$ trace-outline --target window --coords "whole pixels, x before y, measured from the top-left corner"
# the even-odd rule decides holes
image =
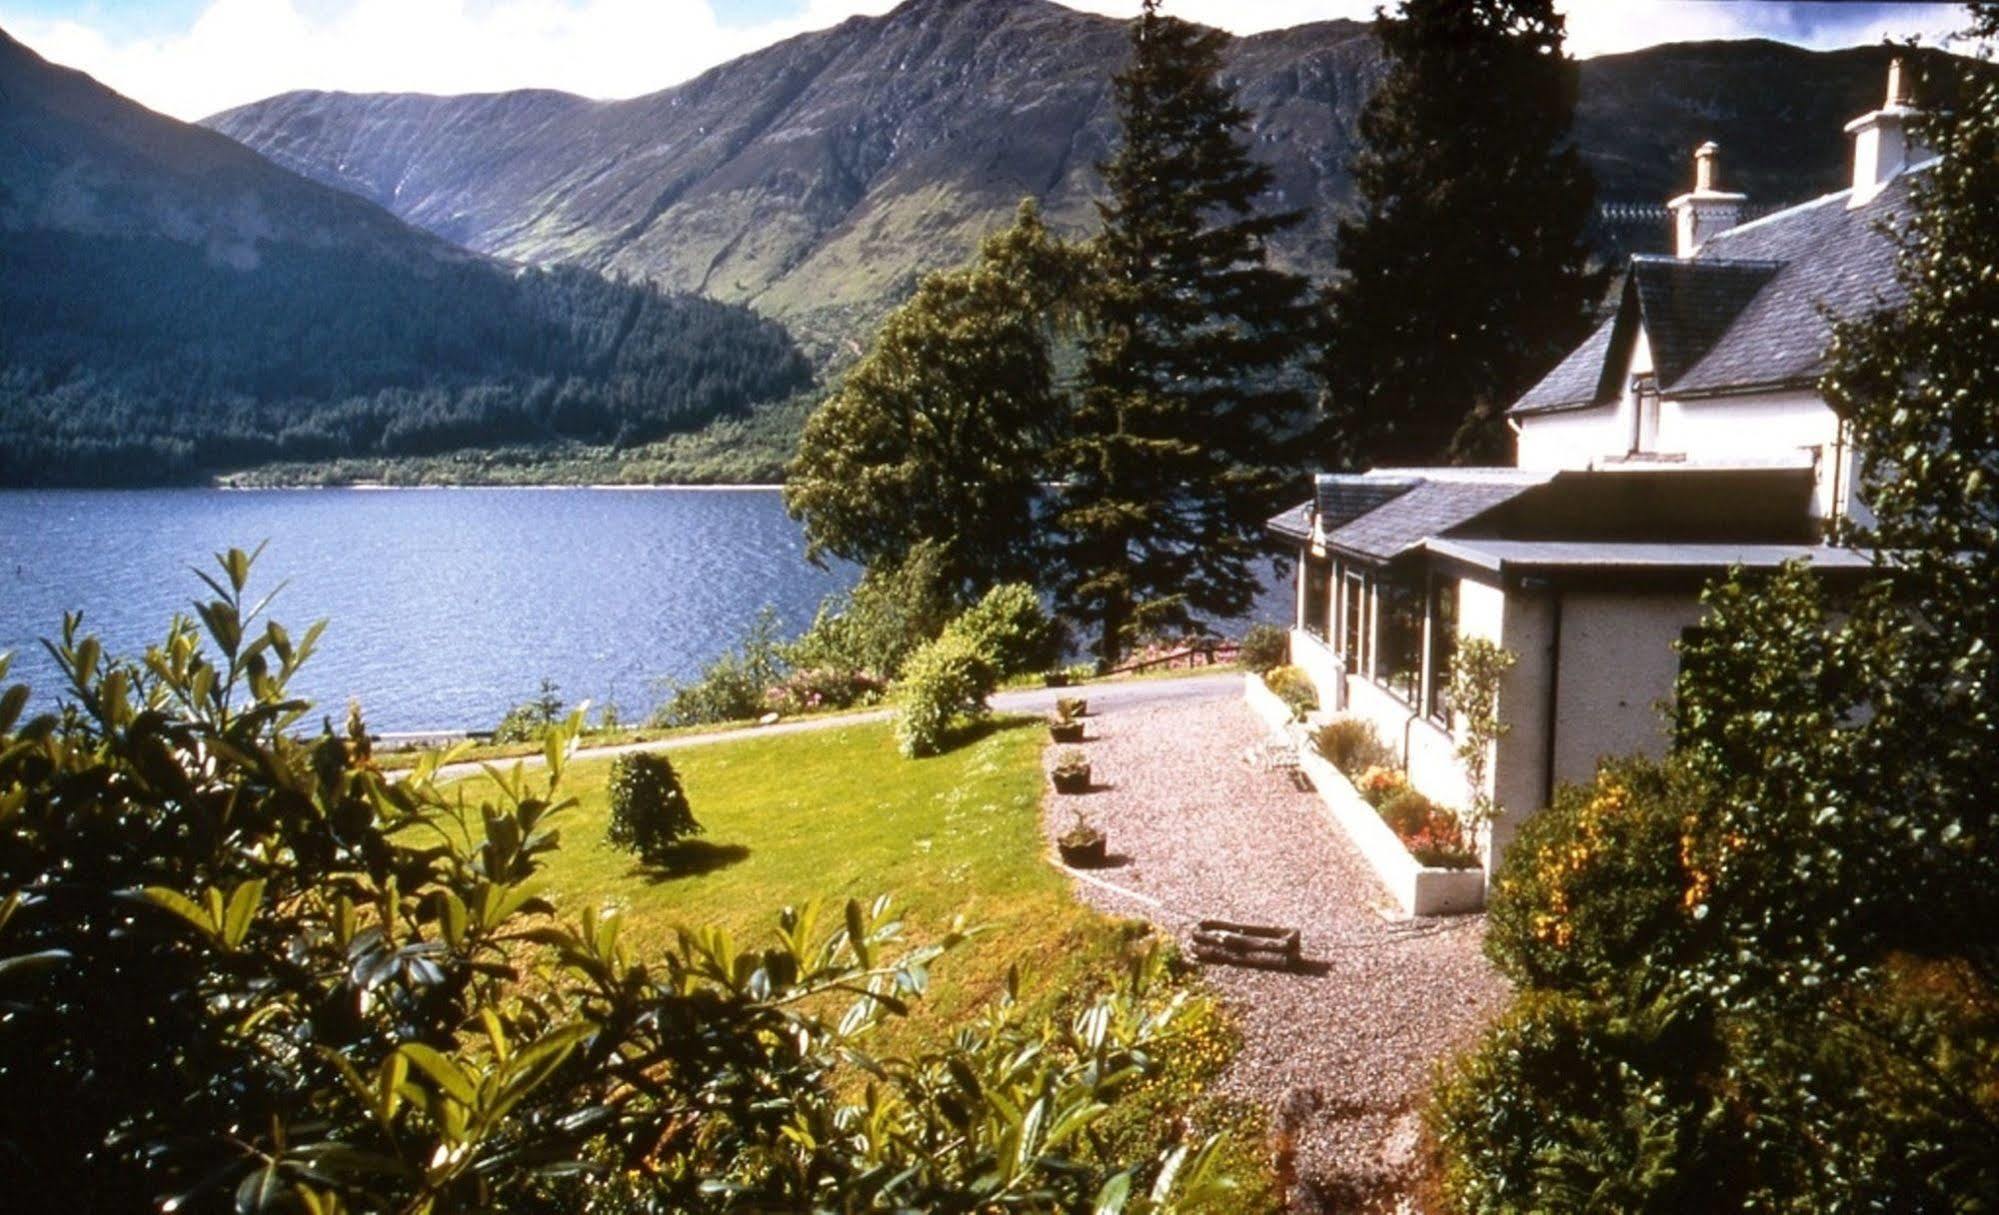
[[[1417,704],[1422,675],[1423,643],[1423,623],[1427,597],[1422,586],[1409,581],[1382,578],[1377,581],[1375,662],[1377,679],[1393,693],[1412,706]]]
[[[1457,626],[1457,583],[1454,579],[1432,575],[1430,591],[1429,626],[1429,664],[1426,706],[1429,716],[1449,726],[1451,708],[1449,698],[1451,661],[1454,655]]]
[[[1658,445],[1660,395],[1655,377],[1647,372],[1632,377],[1631,390],[1634,407],[1630,452],[1634,454],[1656,452]]]
[[[1331,588],[1332,570],[1329,562],[1318,559],[1308,558],[1301,568],[1300,577],[1304,580],[1302,602],[1302,626],[1307,631],[1323,640],[1329,638],[1331,626],[1332,594]]]
[[[1363,640],[1365,636],[1366,590],[1364,578],[1360,574],[1348,573],[1344,581],[1344,638],[1342,654],[1350,673],[1367,674],[1363,650]]]

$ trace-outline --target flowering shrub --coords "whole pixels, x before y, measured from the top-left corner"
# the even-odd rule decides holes
[[[1399,768],[1378,764],[1366,769],[1355,782],[1356,789],[1368,803],[1378,809],[1393,797],[1409,788],[1408,776]]]
[[[1262,676],[1269,690],[1290,706],[1294,720],[1303,720],[1305,715],[1318,707],[1317,689],[1304,671],[1294,666],[1279,666],[1268,671]]]
[[[1456,814],[1407,786],[1405,776],[1403,786],[1379,804],[1377,811],[1418,863],[1429,867],[1469,868],[1479,864],[1476,854],[1466,839],[1462,824]]]
[[[1679,764],[1630,759],[1605,765],[1592,784],[1562,787],[1551,806],[1525,820],[1493,883],[1487,949],[1504,972],[1521,984],[1585,991],[1606,991],[1633,983],[1653,991],[1665,986],[1672,961],[1697,926],[1696,909],[1711,880],[1689,838],[1707,791]]]
[[[887,689],[884,682],[868,672],[849,668],[818,667],[793,671],[766,692],[766,701],[771,709],[786,715],[825,710],[838,709],[877,702]]]

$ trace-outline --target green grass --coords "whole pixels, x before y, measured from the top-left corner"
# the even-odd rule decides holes
[[[941,1044],[969,1017],[1003,992],[1010,967],[1021,967],[1023,1000],[1030,1010],[1058,1013],[1111,986],[1151,931],[1140,922],[1108,918],[1073,899],[1066,876],[1050,862],[1041,828],[1043,723],[1037,718],[998,718],[942,755],[913,761],[897,753],[888,723],[869,722],[785,735],[751,735],[671,755],[703,833],[696,871],[665,877],[605,843],[610,758],[574,760],[565,773],[562,791],[579,801],[557,819],[562,841],[545,866],[541,889],[567,919],[589,906],[616,907],[626,922],[622,936],[640,959],[669,944],[679,926],[722,927],[741,948],[768,937],[777,912],[787,904],[893,895],[911,944],[935,940],[958,915],[986,930],[935,964],[931,992],[908,1019],[887,1023],[875,1049],[910,1053]],[[1201,1129],[1230,1132],[1225,1168],[1245,1187],[1225,1204],[1228,1211],[1268,1211],[1273,1205],[1254,1112],[1214,1100],[1206,1089],[1235,1051],[1235,1033],[1219,1003],[1199,997],[1161,1071],[1118,1109],[1113,1142],[1149,1154],[1185,1118]],[[481,776],[460,785],[471,800],[488,791]]]
[[[671,942],[677,926],[710,925],[725,929],[740,945],[766,937],[780,908],[816,898],[835,905],[891,893],[913,941],[935,940],[958,914],[990,930],[939,962],[937,990],[898,1036],[943,1034],[971,1006],[1000,992],[1009,965],[1021,964],[1037,1000],[1115,975],[1131,931],[1073,901],[1061,873],[1048,863],[1038,822],[1043,779],[1038,755],[1047,735],[1038,720],[1004,719],[978,738],[941,756],[911,761],[897,754],[888,725],[879,722],[715,744],[672,755],[696,816],[703,825],[701,870],[670,877],[650,871],[604,842],[610,759],[578,759],[565,772],[564,791],[579,802],[558,819],[562,844],[547,865],[541,887],[566,917],[590,905],[619,907],[626,920],[625,937],[642,956]],[[479,797],[484,777],[465,783],[468,796]]]

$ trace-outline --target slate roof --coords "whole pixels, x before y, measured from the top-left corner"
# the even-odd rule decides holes
[[[1617,381],[1638,322],[1645,325],[1662,393],[1679,396],[1714,395],[1734,390],[1809,384],[1822,373],[1831,328],[1822,308],[1844,318],[1902,304],[1904,296],[1895,278],[1896,246],[1878,226],[1908,212],[1914,172],[1904,172],[1861,207],[1847,208],[1850,191],[1841,191],[1709,237],[1693,259],[1635,257],[1619,312],[1517,401],[1510,412],[1519,415],[1586,407],[1615,399],[1622,387]]]
[[[1315,503],[1320,526],[1329,532],[1360,516],[1368,513],[1414,487],[1417,482],[1413,479],[1388,476],[1323,474],[1315,478]]]
[[[1310,540],[1313,502],[1305,501],[1265,521],[1265,530],[1284,538],[1301,542]]]
[[[1553,473],[1506,470],[1513,475],[1495,475],[1492,469],[1482,475],[1459,477],[1447,475],[1425,476],[1373,510],[1325,531],[1326,547],[1366,559],[1386,562],[1410,551],[1426,540],[1461,526],[1547,481]]]

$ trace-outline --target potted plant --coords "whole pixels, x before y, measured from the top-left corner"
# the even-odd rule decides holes
[[[1080,750],[1070,749],[1059,754],[1051,774],[1055,788],[1059,793],[1072,794],[1087,792],[1091,784],[1092,769],[1087,755]]]
[[[1044,686],[1050,688],[1059,688],[1066,687],[1070,681],[1068,670],[1058,668],[1046,671],[1043,675]]]
[[[1049,718],[1048,727],[1052,742],[1072,744],[1082,742],[1084,727],[1082,722],[1059,712]]]
[[[1057,711],[1064,719],[1074,719],[1086,716],[1088,707],[1087,700],[1081,697],[1065,697],[1057,699],[1056,706]]]
[[[1090,868],[1103,866],[1106,858],[1106,839],[1103,833],[1092,825],[1082,811],[1076,811],[1074,825],[1057,839],[1058,849],[1064,863],[1074,868]]]

